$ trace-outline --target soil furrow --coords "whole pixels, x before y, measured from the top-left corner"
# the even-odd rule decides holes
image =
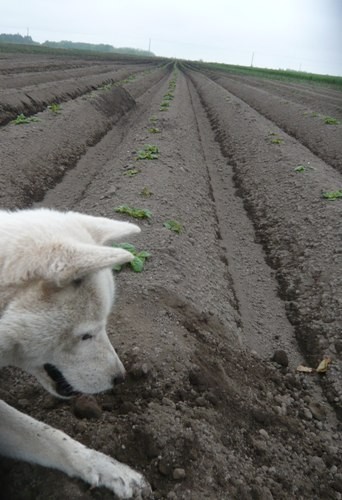
[[[115,69],[106,73],[84,76],[74,79],[41,83],[34,85],[25,87],[19,90],[17,89],[1,90],[0,117],[0,125],[4,125],[15,118],[20,114],[29,115],[35,114],[46,109],[49,104],[65,102],[76,98],[95,90],[101,86],[118,84],[122,81],[130,77],[135,77],[152,67],[146,65],[142,66],[141,65],[119,69]]]
[[[66,171],[74,167],[87,150],[101,139],[121,117],[125,113],[135,105],[134,99],[128,91],[121,87],[113,87],[107,90],[101,90],[74,100],[64,104],[60,113],[55,114],[48,110],[36,115],[38,122],[19,126],[9,125],[0,130],[1,151],[2,155],[0,167],[1,171],[1,182],[8,187],[2,190],[1,195],[2,206],[9,208],[22,207],[41,199],[47,189],[52,188],[64,175]],[[168,68],[154,71],[141,80],[132,90],[133,95],[139,94],[161,79],[168,73]]]
[[[218,72],[208,72],[207,74],[215,78],[221,77],[243,83],[252,87],[265,90],[278,97],[288,99],[299,104],[304,104],[309,108],[321,113],[335,115],[341,118],[342,108],[342,96],[340,90],[336,90],[315,84],[302,83],[298,84],[288,81],[271,80],[266,78],[254,78],[250,76],[229,74],[217,71]]]
[[[241,317],[243,342],[252,350],[256,351],[261,357],[271,358],[276,349],[284,349],[288,354],[291,366],[297,366],[300,360],[293,327],[289,322],[287,318],[284,304],[278,295],[278,285],[275,278],[274,273],[265,261],[265,256],[261,245],[256,242],[256,237],[253,225],[243,205],[243,201],[237,194],[237,187],[234,183],[234,175],[233,168],[222,155],[219,146],[215,146],[214,132],[210,132],[210,124],[202,107],[198,96],[192,84],[190,84],[190,91],[206,164],[213,193],[222,242],[226,250],[228,266],[233,278],[233,284],[238,300]]]
[[[321,116],[318,114],[317,109],[311,108],[306,105],[295,103],[264,90],[255,88],[240,81],[236,81],[226,77],[215,77],[214,80],[224,88],[237,97],[241,99],[261,114],[270,120],[287,133],[295,138],[309,149],[322,160],[336,168],[342,174],[342,124],[332,125],[325,124],[324,120],[330,114],[329,111],[336,112],[331,117],[338,118],[342,118],[342,106],[340,113],[335,105],[332,110],[328,106],[324,106],[325,110]]]
[[[272,123],[263,118],[237,98],[226,94],[224,89],[200,74],[190,73],[215,130],[217,139],[225,156],[234,167],[235,181],[256,229],[259,240],[263,243],[270,263],[276,272],[281,294],[286,303],[287,314],[296,331],[297,339],[307,359],[314,365],[325,355],[336,356],[336,344],[341,326],[341,277],[339,273],[341,266],[341,236],[340,232],[341,206],[322,199],[322,190],[340,188],[341,176],[284,133],[276,129]],[[328,397],[340,413],[342,406],[341,362],[336,362],[335,368],[327,378],[329,382]],[[300,163],[311,166],[303,178],[293,169]],[[282,139],[280,144],[273,144],[270,130]],[[281,184],[281,194],[277,188]]]
[[[92,66],[88,65],[83,67],[61,68],[55,70],[45,71],[26,72],[7,75],[5,74],[0,75],[0,88],[4,90],[13,88],[17,90],[30,86],[40,84],[60,81],[72,79],[77,79],[83,77],[91,77],[98,75],[109,73],[122,69],[122,64],[98,64]],[[141,69],[148,67],[152,65],[138,65],[137,63],[136,67]],[[131,64],[126,66],[132,68]]]

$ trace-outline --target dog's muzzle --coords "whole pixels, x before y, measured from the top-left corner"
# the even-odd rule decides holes
[[[74,390],[72,386],[66,380],[61,372],[52,364],[47,363],[43,365],[45,370],[49,376],[55,383],[56,392],[63,397],[70,397],[75,395],[80,394],[79,392]]]

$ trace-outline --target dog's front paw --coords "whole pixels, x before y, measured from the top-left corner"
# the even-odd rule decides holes
[[[130,467],[115,460],[108,456],[94,450],[87,449],[87,458],[86,473],[84,474],[85,470],[83,470],[82,478],[93,486],[103,486],[112,490],[119,499],[133,499],[140,500],[153,498],[151,487],[143,475],[130,468]]]

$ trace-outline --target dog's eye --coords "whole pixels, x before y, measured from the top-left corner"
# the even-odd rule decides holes
[[[72,282],[74,286],[78,287],[82,284],[83,280],[82,278],[78,278],[74,280],[72,281],[74,282]]]
[[[88,333],[84,334],[83,334],[81,338],[83,341],[86,340],[93,338],[93,335],[92,335]]]

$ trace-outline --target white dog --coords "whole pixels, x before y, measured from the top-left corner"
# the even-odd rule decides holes
[[[111,268],[116,264],[122,264],[132,260],[132,254],[122,249],[104,246],[107,242],[120,239],[141,230],[133,224],[71,212],[64,213],[46,209],[37,209],[12,212],[0,211],[0,367],[9,365],[19,367],[34,375],[49,392],[57,396],[67,398],[78,393],[95,393],[109,389],[125,377],[125,369],[106,335],[106,323],[114,297],[114,285]],[[0,400],[0,454],[28,461],[61,470],[71,476],[79,477],[93,486],[104,486],[110,489],[120,498],[143,498],[150,495],[150,488],[144,477],[127,466],[99,452],[90,449],[61,432],[18,411]]]

